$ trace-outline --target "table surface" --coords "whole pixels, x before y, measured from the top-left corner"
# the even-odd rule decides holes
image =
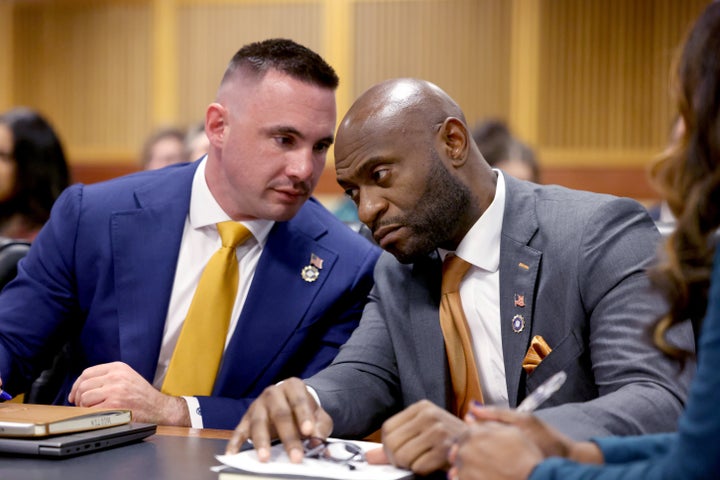
[[[0,454],[0,480],[93,480],[97,479],[118,480],[217,480],[218,475],[209,468],[219,464],[214,455],[223,454],[228,440],[233,432],[229,430],[197,429],[178,427],[158,426],[157,433],[139,442],[77,456],[62,459],[33,457],[14,457]],[[438,472],[426,477],[415,477],[429,480],[444,480],[447,475],[443,472]]]
[[[222,454],[233,431],[159,426],[156,434],[139,442],[78,456],[62,459],[0,456],[0,480],[51,480],[92,479],[123,480],[131,479],[164,480],[168,479],[217,480],[218,475],[209,468],[220,463],[213,456]]]

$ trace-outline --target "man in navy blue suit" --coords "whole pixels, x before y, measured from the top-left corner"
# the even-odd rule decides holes
[[[372,272],[380,250],[339,221],[310,196],[319,179],[334,136],[336,117],[335,92],[339,80],[332,68],[313,51],[288,40],[276,39],[246,45],[235,54],[221,82],[215,102],[207,107],[205,125],[210,144],[208,155],[197,162],[131,175],[91,186],[73,185],[57,200],[51,216],[18,269],[18,277],[0,294],[0,376],[3,390],[21,394],[58,348],[67,343],[68,367],[54,403],[133,409],[134,420],[170,425],[218,428],[234,428],[252,399],[268,385],[291,376],[309,376],[329,363],[356,326],[372,284]],[[210,394],[177,396],[162,393],[162,385],[191,301],[206,262],[222,244],[216,224],[225,221],[241,222],[253,235],[236,249],[240,275],[222,360]]]

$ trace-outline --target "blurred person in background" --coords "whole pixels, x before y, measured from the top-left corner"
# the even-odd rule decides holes
[[[163,127],[152,133],[146,140],[142,149],[141,158],[141,164],[144,170],[152,170],[162,168],[172,164],[188,162],[188,158],[185,145],[185,133],[180,129],[173,127]]]
[[[68,168],[65,155],[59,138],[48,121],[38,113],[28,108],[17,107],[0,115],[0,236],[32,241],[49,217],[51,208],[57,197],[70,183]]]
[[[500,169],[516,178],[540,184],[540,169],[535,153],[530,147],[513,135],[509,128],[503,121],[494,119],[482,122],[475,127],[472,133],[473,138],[483,156],[491,167]]]
[[[205,124],[203,120],[190,128],[187,133],[185,140],[185,146],[188,161],[193,161],[198,159],[207,154],[210,144],[209,140],[205,131]]]

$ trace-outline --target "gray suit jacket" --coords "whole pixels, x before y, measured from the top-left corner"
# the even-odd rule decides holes
[[[510,406],[515,406],[550,375],[564,369],[569,376],[565,384],[536,414],[575,439],[611,434],[640,434],[674,429],[686,396],[688,373],[680,375],[680,367],[663,356],[652,344],[647,332],[664,310],[664,301],[651,290],[645,269],[653,263],[660,237],[645,209],[634,200],[518,181],[506,175],[506,202],[501,240],[500,271],[501,324],[505,370]],[[448,370],[438,313],[441,275],[441,264],[437,253],[412,265],[401,264],[384,252],[375,269],[375,284],[359,326],[330,366],[306,381],[315,389],[323,406],[334,420],[333,436],[362,436],[376,430],[387,417],[424,398],[446,409],[451,393]],[[541,335],[553,350],[529,376],[521,366],[533,335]],[[513,332],[511,323],[514,315],[523,315],[526,325],[520,333]],[[680,333],[685,346],[693,346],[690,325]],[[524,307],[515,305],[514,294],[524,295]]]

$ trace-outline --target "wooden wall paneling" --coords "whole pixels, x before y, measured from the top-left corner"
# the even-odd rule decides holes
[[[234,53],[244,44],[272,37],[290,38],[324,55],[322,40],[322,4],[317,2],[235,2],[205,2],[201,3],[187,2],[180,4],[178,13],[179,57],[179,121],[190,125],[204,118],[206,108],[214,99],[217,88],[227,65]]]
[[[682,39],[677,33],[678,25],[684,25],[689,2],[674,2],[666,0],[639,0],[631,2],[620,0],[589,0],[581,3],[570,0],[544,0],[542,8],[541,68],[539,81],[541,90],[540,111],[553,120],[541,122],[540,145],[550,148],[588,148],[593,149],[656,148],[669,124],[668,112],[667,78],[670,65],[668,52]],[[665,29],[671,24],[675,26],[670,30]]]
[[[510,68],[508,74],[510,87],[509,110],[508,122],[514,133],[531,145],[536,144],[538,140],[539,116],[539,94],[538,83],[540,64],[539,60],[540,30],[540,3],[536,0],[512,0],[512,22],[509,30],[510,42]]]
[[[0,65],[4,66],[0,71],[0,112],[8,109],[13,106],[14,75],[14,71],[12,67],[14,63],[14,26],[13,22],[14,14],[14,4],[11,2],[0,2]]]
[[[17,50],[15,61],[15,103],[27,105],[43,111],[61,134],[72,162],[100,162],[113,161],[119,157],[132,159],[150,126],[151,95],[149,86],[150,58],[148,52],[150,29],[150,14],[146,5],[136,1],[118,2],[108,3],[34,3],[17,5],[15,17]]]
[[[176,125],[178,117],[178,88],[179,76],[178,61],[179,53],[178,49],[177,6],[175,0],[152,0],[152,35],[153,41],[152,84],[153,102],[152,117],[153,125],[157,126],[164,125]]]
[[[336,93],[336,97],[338,113],[338,123],[349,108],[354,99],[352,95],[354,82],[352,66],[353,65],[354,35],[352,16],[352,5],[355,0],[323,0],[323,16],[322,20],[323,28],[322,44],[324,45],[325,59],[334,68],[340,79],[340,83]],[[328,163],[332,163],[331,157]]]
[[[419,77],[437,84],[455,99],[464,110],[469,124],[488,116],[507,117],[509,112],[509,36],[511,3],[500,0],[413,1],[398,0],[394,1],[357,1],[354,6],[355,30],[354,73],[355,97],[377,82],[396,77]]]
[[[642,181],[646,165],[664,147],[674,106],[668,100],[669,70],[675,47],[708,0],[404,0],[18,0],[0,3],[0,57],[13,67],[0,74],[0,105],[23,104],[42,110],[57,127],[68,148],[73,169],[81,178],[96,181],[104,176],[133,171],[141,142],[158,121],[172,120],[184,126],[202,119],[230,57],[244,43],[273,36],[285,36],[310,46],[339,68],[341,83],[338,99],[340,117],[355,97],[375,82],[398,76],[414,76],[432,80],[454,97],[465,111],[469,125],[489,115],[509,119],[512,126],[538,149],[546,181],[619,194],[650,195]],[[333,168],[327,168],[318,190],[335,191]]]

